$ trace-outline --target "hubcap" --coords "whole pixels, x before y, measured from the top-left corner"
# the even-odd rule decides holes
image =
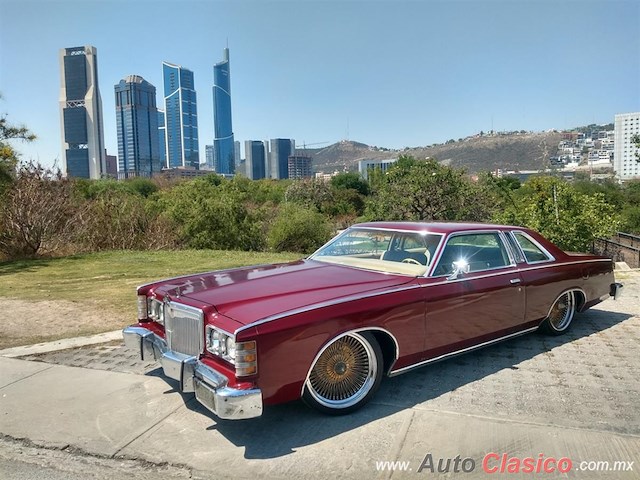
[[[567,292],[559,299],[556,302],[552,308],[549,316],[549,320],[552,327],[556,330],[561,331],[568,327],[572,319],[574,312],[574,296],[573,292]]]
[[[358,334],[353,333],[340,338],[325,348],[317,360],[309,376],[307,386],[310,394],[322,405],[333,408],[346,408],[357,403],[368,393],[374,383],[377,371],[375,356],[368,341]]]

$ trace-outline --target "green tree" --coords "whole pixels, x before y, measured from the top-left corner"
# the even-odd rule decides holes
[[[337,190],[347,190],[349,189],[354,190],[361,195],[366,196],[369,194],[369,185],[358,173],[352,172],[343,172],[345,173],[340,173],[331,178],[330,183],[333,188]]]
[[[214,185],[206,177],[178,184],[170,190],[161,192],[158,205],[179,228],[179,236],[183,243],[192,248],[226,249],[233,250],[260,250],[264,248],[264,237],[260,218],[245,205],[246,195],[238,186],[243,183],[223,182],[219,185]]]
[[[285,201],[291,202],[315,209],[319,212],[323,212],[327,207],[334,202],[334,193],[330,185],[326,182],[313,179],[304,179],[294,181],[290,184],[285,193]]]
[[[277,252],[297,252],[307,254],[311,253],[320,247],[331,237],[332,231],[331,227],[325,216],[311,208],[294,203],[283,204],[268,233],[267,241],[270,249]]]
[[[19,154],[8,141],[19,140],[29,142],[33,141],[36,137],[27,127],[10,124],[7,118],[7,113],[0,115],[0,194],[6,189],[8,184],[14,180],[16,175],[16,171],[19,159]]]
[[[501,223],[525,226],[538,231],[561,248],[570,251],[588,251],[594,238],[608,237],[619,227],[620,219],[614,207],[606,202],[603,193],[583,194],[567,182],[556,177],[542,176],[530,178],[517,194],[514,204],[495,212],[494,220]]]
[[[637,149],[635,154],[637,163],[638,162],[640,162],[640,135],[637,134],[633,136],[631,140]]]
[[[480,221],[488,219],[491,214],[492,201],[488,197],[489,193],[483,186],[472,183],[464,171],[444,166],[432,159],[420,161],[408,156],[401,156],[397,162],[384,174],[373,172],[372,195],[368,198],[365,217],[371,220],[404,220],[417,221],[421,220],[432,221],[457,220]]]

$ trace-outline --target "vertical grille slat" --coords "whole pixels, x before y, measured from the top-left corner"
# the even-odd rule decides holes
[[[203,312],[199,309],[180,304],[173,302],[167,302],[164,307],[165,309],[165,330],[168,347],[172,351],[193,356],[197,356],[201,354],[204,348],[204,317]]]

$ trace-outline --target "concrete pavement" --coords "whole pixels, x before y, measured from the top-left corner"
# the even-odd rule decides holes
[[[31,360],[0,357],[0,430],[5,442],[20,438],[44,447],[71,447],[79,454],[104,458],[140,459],[153,465],[168,465],[195,478],[452,478],[455,459],[458,455],[458,470],[473,468],[464,478],[490,477],[482,469],[500,469],[502,453],[510,459],[531,457],[533,461],[566,458],[572,462],[571,472],[539,474],[545,478],[640,478],[640,323],[637,281],[632,289],[627,280],[625,295],[619,302],[608,301],[577,318],[570,334],[554,338],[533,334],[385,381],[373,402],[357,413],[343,417],[327,417],[310,410],[299,402],[267,408],[262,418],[235,422],[219,420],[188,396],[174,391],[175,384],[160,375],[161,370],[147,367],[137,371],[121,360],[122,348],[116,345],[103,350],[112,361],[102,361],[85,368],[64,365],[90,356],[101,348],[27,357]],[[438,461],[450,458],[450,473],[437,473]],[[607,471],[580,470],[599,465],[591,462],[609,462]],[[531,478],[531,474],[507,474],[508,478]]]
[[[198,406],[190,396],[178,394],[163,378],[61,366],[4,358],[0,358],[1,383],[0,392],[1,433],[13,438],[25,438],[44,446],[72,446],[95,456],[139,458],[155,463],[186,467],[197,477],[206,478],[214,472],[221,473],[210,478],[411,478],[417,475],[434,475],[428,466],[417,472],[430,452],[436,465],[440,458],[471,458],[475,463],[475,470],[469,477],[482,476],[482,458],[489,452],[507,453],[511,456],[570,458],[576,467],[578,461],[635,461],[640,458],[640,437],[588,428],[571,428],[516,419],[509,420],[432,409],[425,405],[403,408],[380,401],[349,417],[323,417],[296,403],[268,409],[261,419],[238,422],[220,422]],[[376,461],[408,461],[410,472],[377,471]],[[630,472],[607,472],[611,478],[637,478],[640,466]],[[601,478],[601,472],[571,472],[575,478]],[[491,459],[490,468],[499,467],[500,461]]]

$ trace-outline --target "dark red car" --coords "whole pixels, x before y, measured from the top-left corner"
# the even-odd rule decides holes
[[[194,392],[198,400],[221,418],[238,419],[260,416],[264,406],[302,398],[308,404],[326,413],[339,414],[357,410],[375,394],[383,375],[393,376],[427,364],[538,329],[553,335],[563,334],[570,326],[575,314],[619,293],[622,286],[614,281],[612,260],[599,256],[565,253],[537,233],[521,227],[479,224],[372,222],[348,228],[308,258],[292,263],[246,267],[161,280],[138,288],[138,323],[124,330],[125,344],[139,350],[142,358],[159,360],[166,375],[178,381],[182,392]]]

